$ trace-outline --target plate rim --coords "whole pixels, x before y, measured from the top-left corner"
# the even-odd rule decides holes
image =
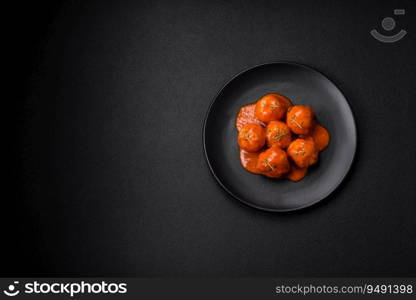
[[[344,94],[338,86],[323,73],[315,68],[301,63],[290,61],[273,61],[258,64],[251,67],[246,68],[232,76],[225,82],[212,99],[209,105],[204,118],[202,135],[203,143],[204,156],[210,172],[217,182],[225,192],[233,198],[248,206],[262,211],[282,213],[287,212],[298,211],[312,206],[326,199],[337,190],[338,190],[341,184],[350,172],[354,163],[356,158],[358,138],[357,135],[357,127],[353,111],[351,106]],[[209,159],[206,147],[206,132],[207,122],[211,111],[219,96],[223,91],[231,82],[245,73],[257,68],[269,65],[281,65],[284,64],[299,67],[318,73],[331,83],[333,84],[343,97],[351,114],[353,127],[353,133],[354,141],[353,154],[347,170],[343,176],[339,180],[336,184],[335,188],[319,199],[313,202],[294,208],[283,209],[269,208],[262,207],[249,202],[238,196],[226,187],[218,177],[211,164]]]

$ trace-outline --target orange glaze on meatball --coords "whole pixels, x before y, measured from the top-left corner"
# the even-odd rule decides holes
[[[290,165],[287,156],[286,152],[281,149],[277,147],[272,147],[261,153],[260,153],[257,164],[257,170],[262,174],[268,177],[275,178],[280,178],[290,170]]]
[[[240,131],[238,137],[238,143],[241,149],[245,150],[249,152],[256,152],[260,150],[264,146],[265,142],[265,129],[261,125],[255,124],[246,124]]]
[[[289,99],[288,99],[282,95],[278,94],[266,94],[257,101],[255,108],[255,114],[256,118],[265,123],[267,123],[271,121],[278,120],[282,119],[291,103]]]
[[[272,121],[267,125],[266,130],[266,136],[267,144],[269,147],[273,146],[277,146],[281,148],[287,148],[291,142],[292,138],[291,133],[288,127],[284,122],[278,121]]]
[[[296,134],[305,135],[309,133],[309,129],[311,128],[313,124],[314,112],[310,107],[301,105],[297,105],[289,108],[287,114],[287,118],[286,122],[291,131]]]
[[[296,139],[288,146],[287,152],[290,158],[295,162],[298,167],[304,168],[312,165],[317,162],[318,158],[318,151],[313,140],[311,139]]]

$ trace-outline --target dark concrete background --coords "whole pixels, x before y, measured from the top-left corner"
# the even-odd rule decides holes
[[[20,76],[13,79],[17,87],[12,100],[14,124],[11,195],[2,199],[3,242],[1,276],[227,276],[411,276],[416,274],[416,247],[415,128],[415,63],[416,6],[414,1],[162,1],[69,1],[49,6],[44,3],[17,7],[11,13],[15,18],[12,48]],[[237,72],[260,63],[281,60],[300,62],[317,68],[334,81],[347,97],[356,117],[359,136],[358,156],[350,174],[340,190],[318,206],[296,213],[285,214],[267,213],[247,207],[226,195],[212,177],[204,160],[202,145],[202,124],[209,103],[225,82]],[[408,29],[408,35],[396,44],[383,44],[370,37],[369,30],[380,27],[381,18],[391,16],[394,8],[407,8],[406,16],[396,17],[398,27]]]

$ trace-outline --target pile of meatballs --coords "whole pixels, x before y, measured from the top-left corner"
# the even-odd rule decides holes
[[[318,161],[319,152],[323,151],[328,146],[330,139],[329,131],[317,121],[313,110],[310,106],[295,105],[285,96],[274,93],[262,96],[257,102],[241,107],[236,120],[236,127],[238,131],[238,144],[240,148],[240,160],[243,167],[248,171],[255,174],[260,174],[272,178],[285,178],[297,182],[306,176],[308,168]]]

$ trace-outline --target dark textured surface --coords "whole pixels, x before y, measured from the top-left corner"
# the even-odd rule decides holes
[[[44,22],[45,7],[22,7],[10,12],[16,15],[16,40],[24,41],[34,34],[42,42],[16,47],[19,57],[32,70],[28,81],[19,81],[18,95],[25,93],[25,100],[17,99],[17,186],[13,197],[1,199],[5,235],[0,275],[127,276],[407,276],[416,274],[416,254],[415,119],[415,2],[405,1],[313,1],[163,1],[69,1],[62,5],[50,25],[36,27],[37,22]],[[277,60],[295,61],[315,67],[327,75],[339,86],[352,106],[357,123],[359,138],[358,157],[344,186],[328,201],[300,213],[276,214],[256,211],[225,195],[212,177],[204,160],[202,145],[202,124],[209,103],[226,81],[237,72],[257,64]],[[369,30],[380,27],[381,18],[392,15],[393,8],[407,8],[407,16],[397,17],[398,24],[410,33],[398,44],[381,44],[370,37]]]
[[[319,72],[306,66],[298,64],[281,62],[260,65],[245,71],[234,78],[222,89],[211,105],[204,127],[204,149],[209,166],[214,176],[222,187],[231,195],[237,199],[251,206],[269,211],[287,212],[311,206],[324,199],[335,190],[345,177],[351,166],[356,152],[357,138],[355,121],[347,101],[341,92],[332,82]],[[331,135],[330,145],[325,151],[320,153],[318,163],[308,169],[307,177],[300,181],[295,183],[288,180],[277,180],[247,172],[241,165],[240,158],[240,151],[237,140],[236,115],[241,107],[253,102],[266,94],[272,92],[277,92],[289,98],[295,104],[307,105],[313,108],[319,122],[327,128]]]

